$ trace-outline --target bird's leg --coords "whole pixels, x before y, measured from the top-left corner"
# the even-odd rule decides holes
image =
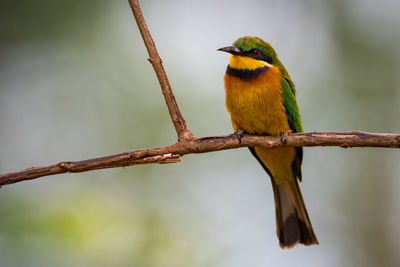
[[[244,130],[238,129],[240,130],[235,131],[235,134],[239,142],[239,144],[241,144],[241,140],[243,136],[246,132]]]

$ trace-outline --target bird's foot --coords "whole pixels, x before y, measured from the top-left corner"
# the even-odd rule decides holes
[[[243,130],[239,130],[235,131],[235,134],[239,142],[240,145],[241,143],[241,139],[242,141],[243,136],[245,133],[245,131]]]
[[[286,144],[288,136],[288,134],[289,133],[285,132],[281,135],[281,142],[284,144]]]

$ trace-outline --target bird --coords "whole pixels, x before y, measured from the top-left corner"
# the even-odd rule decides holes
[[[240,141],[241,136],[245,133],[250,134],[274,136],[284,136],[288,133],[303,132],[302,122],[297,103],[295,86],[285,67],[278,58],[277,54],[270,44],[255,36],[245,36],[236,40],[232,46],[223,47],[217,50],[229,53],[229,61],[224,78],[226,107],[231,119],[232,126]],[[278,240],[282,249],[291,249],[300,243],[307,246],[319,244],[311,223],[298,183],[302,181],[301,167],[303,155],[303,147],[281,147],[270,149],[259,147],[249,147],[250,151],[270,177],[273,189]]]

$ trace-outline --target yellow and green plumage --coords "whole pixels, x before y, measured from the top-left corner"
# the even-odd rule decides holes
[[[295,90],[294,85],[284,66],[279,60],[275,51],[268,43],[257,37],[246,36],[239,39],[231,46],[218,49],[230,53],[229,64],[225,76],[226,107],[230,114],[233,127],[236,132],[243,131],[250,134],[277,136],[292,132],[302,132],[302,124],[295,96]],[[273,187],[276,210],[277,234],[282,248],[290,248],[299,243],[306,245],[318,244],[317,240],[307,213],[297,180],[301,181],[301,167],[303,148],[290,148],[290,147],[270,149],[255,147],[249,149],[270,176]]]

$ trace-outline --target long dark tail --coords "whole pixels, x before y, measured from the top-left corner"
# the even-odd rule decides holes
[[[276,215],[277,233],[280,245],[283,249],[290,249],[299,243],[307,246],[317,244],[319,243],[312,227],[305,205],[298,183],[297,178],[295,176],[291,182],[281,185],[276,184],[270,171],[260,159],[256,153],[254,147],[249,147],[250,152],[253,154],[268,174],[270,176],[274,194]],[[301,178],[301,174],[299,170],[297,176]],[[297,167],[300,168],[301,160]]]
[[[294,180],[288,183],[281,185],[277,185],[274,180],[271,178],[273,188],[276,211],[276,215],[277,233],[281,248],[288,249],[292,248],[299,243],[308,246],[310,245],[319,244],[311,224],[297,180]]]

